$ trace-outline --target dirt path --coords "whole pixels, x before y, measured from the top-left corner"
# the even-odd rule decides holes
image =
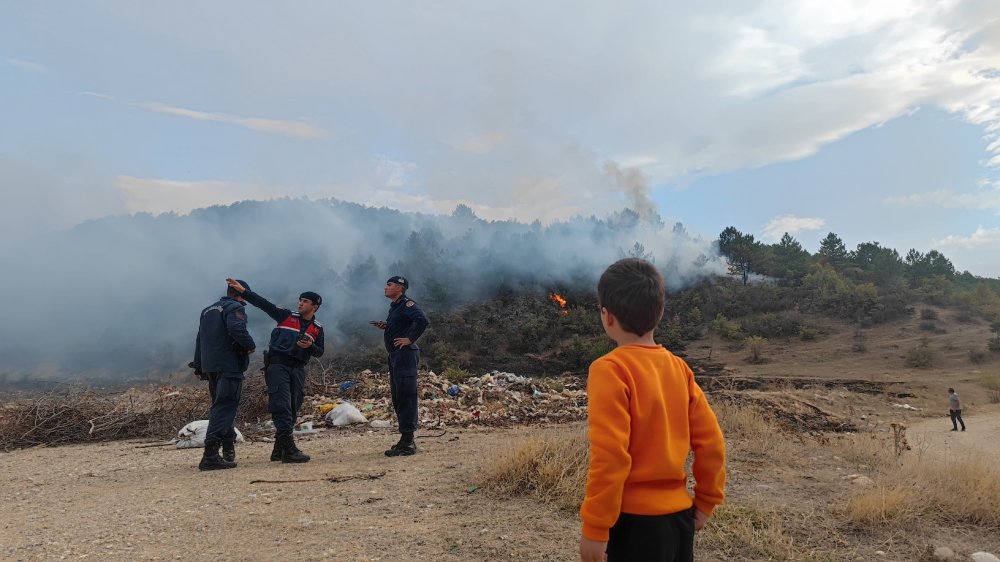
[[[0,471],[5,479],[0,491],[0,560],[96,559],[101,560],[425,560],[576,560],[578,529],[575,515],[554,511],[531,500],[500,502],[468,490],[475,485],[481,462],[526,433],[539,434],[536,428],[488,431],[454,430],[441,439],[419,441],[421,450],[415,457],[387,459],[382,451],[395,440],[394,434],[335,431],[299,444],[314,460],[301,466],[269,462],[269,442],[237,447],[238,469],[200,473],[196,468],[201,451],[164,448],[135,449],[135,443],[125,442],[24,450],[0,455]],[[282,484],[251,484],[252,479],[290,480],[384,472],[380,479]]]
[[[910,426],[907,430],[907,435],[912,446],[945,455],[949,457],[971,453],[984,455],[1000,461],[1000,439],[996,439],[1000,432],[1000,407],[984,405],[971,414],[963,417],[968,431],[951,432],[951,420],[943,415],[937,418],[926,419]]]

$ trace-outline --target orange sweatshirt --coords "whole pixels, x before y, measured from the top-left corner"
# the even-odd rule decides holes
[[[695,481],[693,504],[708,516],[724,499],[725,471],[725,444],[717,419],[687,364],[662,346],[623,345],[592,363],[588,378],[588,435],[590,443],[590,463],[585,499],[580,509],[584,536],[591,540],[607,541],[610,529],[621,514],[660,515],[681,511],[692,507],[692,498],[687,490],[686,459],[691,449],[695,455],[693,470]]]

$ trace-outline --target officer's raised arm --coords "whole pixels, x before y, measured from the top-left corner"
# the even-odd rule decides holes
[[[246,288],[238,281],[232,278],[226,278],[227,284],[239,292],[241,297],[249,303],[262,310],[277,322],[281,322],[291,314],[290,310],[281,308],[275,305],[260,295]]]

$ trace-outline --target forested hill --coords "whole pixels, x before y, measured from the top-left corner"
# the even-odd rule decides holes
[[[319,314],[335,347],[373,341],[366,321],[385,316],[384,282],[391,275],[402,274],[412,279],[410,294],[434,315],[499,294],[529,294],[542,297],[554,290],[592,290],[598,274],[610,263],[626,254],[654,258],[675,290],[725,270],[725,265],[715,257],[713,240],[690,237],[681,225],[667,225],[658,219],[644,220],[628,209],[603,218],[587,217],[549,225],[479,220],[468,207],[459,206],[451,216],[422,215],[334,201],[285,200],[246,202],[198,210],[188,215],[138,215],[97,220],[14,247],[0,248],[0,259],[5,264],[0,289],[6,298],[5,321],[0,328],[0,377],[132,376],[171,371],[190,360],[199,311],[223,294],[226,276],[237,276],[250,282],[254,290],[279,304],[293,306],[301,290],[317,290],[325,299]],[[250,313],[254,336],[263,344],[270,327],[264,316]]]

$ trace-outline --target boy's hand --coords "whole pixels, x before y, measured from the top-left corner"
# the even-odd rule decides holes
[[[607,541],[594,541],[581,535],[580,546],[580,558],[581,562],[604,562],[608,559],[606,553],[607,547]]]
[[[694,509],[694,523],[695,531],[701,531],[707,523],[710,517],[697,509]]]

